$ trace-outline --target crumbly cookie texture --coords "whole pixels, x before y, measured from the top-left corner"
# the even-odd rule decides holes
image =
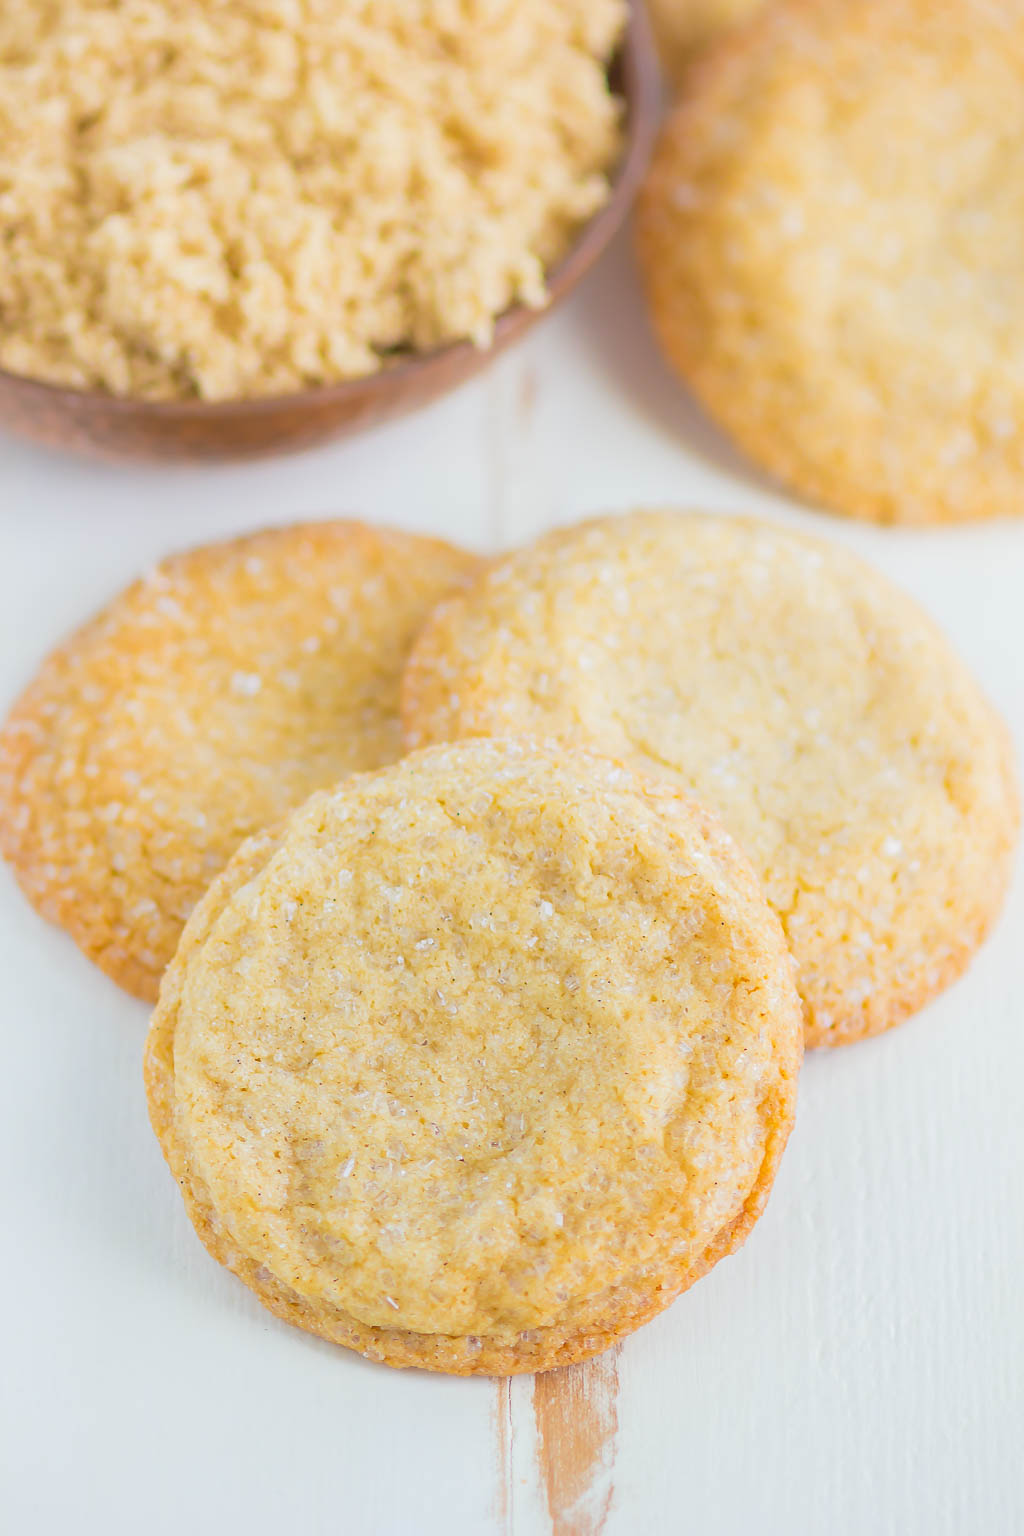
[[[665,773],[716,812],[751,858],[797,958],[808,1045],[843,1043],[893,1026],[941,990],[964,969],[1001,907],[1011,868],[1019,812],[1008,733],[933,623],[904,595],[846,551],[752,520],[652,512],[602,520],[554,532],[491,568],[461,596],[441,606],[413,649],[402,688],[408,745],[476,735],[529,732],[582,741],[647,771]]]
[[[677,86],[682,82],[696,54],[724,30],[747,19],[763,4],[765,0],[649,0],[649,10],[663,66],[671,84]]]
[[[1024,133],[1024,4],[958,0],[892,0],[858,5],[841,0],[779,0],[712,49],[665,128],[638,206],[637,243],[653,321],[665,353],[719,423],[755,461],[816,503],[856,517],[921,524],[1016,514],[1024,509],[1024,257],[1024,174],[1018,148]]]
[[[530,741],[476,741],[433,749],[315,795],[280,827],[245,844],[196,909],[162,985],[145,1058],[152,1121],[203,1242],[282,1318],[380,1361],[460,1373],[532,1372],[587,1357],[647,1320],[745,1236],[763,1206],[792,1121],[802,1044],[799,1006],[783,934],[742,854],[711,818],[673,786],[646,783],[610,761]]]
[[[0,731],[0,846],[29,898],[44,916],[67,929],[86,954],[126,989],[150,1001],[195,902],[243,839],[347,773],[379,766],[400,756],[399,682],[407,650],[433,605],[475,569],[475,558],[441,542],[346,522],[325,522],[271,530],[170,558],[136,583],[48,658]]]
[[[376,372],[398,351],[424,351],[461,338],[487,345],[497,316],[517,301],[538,307],[546,300],[546,272],[609,194],[609,175],[621,148],[621,110],[606,76],[628,13],[622,0],[142,0],[3,0],[0,17],[0,368],[52,382],[135,397],[224,399],[278,394]]]

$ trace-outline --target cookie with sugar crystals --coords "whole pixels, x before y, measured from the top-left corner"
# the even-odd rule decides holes
[[[652,1317],[744,1238],[764,1205],[792,1122],[802,1044],[799,1006],[782,932],[744,858],[712,819],[673,786],[650,784],[591,754],[523,741],[475,741],[432,749],[315,795],[278,828],[245,843],[196,909],[164,979],[146,1051],[150,1117],[203,1243],[281,1318],[379,1361],[463,1374],[544,1370],[591,1356]]]
[[[1010,747],[1004,726],[934,624],[903,594],[846,550],[753,520],[649,511],[555,531],[486,570],[464,594],[442,604],[412,651],[403,686],[403,713],[410,746],[474,735],[537,733],[583,742],[646,771],[667,774],[716,813],[752,859],[797,960],[809,1045],[843,1043],[893,1026],[948,985],[963,970],[1000,910],[1010,873],[1019,814]]]
[[[747,19],[765,0],[650,0],[649,11],[664,68],[672,85],[679,85],[695,55],[722,31]]]
[[[666,355],[708,410],[754,461],[813,502],[862,519],[923,524],[1020,514],[1024,506],[1024,255],[1024,171],[1018,150],[1024,131],[1024,4],[955,0],[779,0],[712,47],[664,129],[638,207],[637,244],[654,326]]]
[[[277,528],[169,558],[128,589],[49,657],[0,732],[0,844],[28,897],[44,916],[67,929],[85,953],[127,990],[152,998],[193,905],[242,840],[342,775],[390,762],[401,753],[398,701],[400,675],[408,648],[433,605],[474,569],[474,558],[439,541],[337,521]]]

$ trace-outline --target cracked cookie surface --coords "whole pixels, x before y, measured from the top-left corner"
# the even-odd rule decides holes
[[[475,568],[474,558],[439,541],[339,521],[280,527],[171,557],[129,588],[50,656],[13,709],[0,736],[0,843],[27,895],[43,916],[67,929],[83,951],[127,990],[152,1001],[190,910],[242,840],[343,775],[391,761],[401,753],[398,688],[406,652],[432,606]]]
[[[668,774],[720,817],[754,863],[798,962],[809,1044],[842,1043],[896,1024],[951,982],[963,969],[1001,907],[1011,868],[1018,813],[1010,746],[1004,726],[939,631],[911,600],[847,551],[753,520],[652,511],[604,519],[554,532],[495,564],[461,595],[441,605],[413,649],[403,684],[403,710],[409,746],[474,735],[532,733],[585,742],[641,769]]]
[[[433,749],[315,795],[279,828],[245,843],[199,905],[165,976],[146,1051],[151,1119],[203,1242],[282,1318],[380,1361],[459,1373],[506,1373],[550,1368],[592,1355],[655,1314],[745,1236],[765,1202],[793,1117],[802,1038],[790,955],[748,863],[715,821],[672,785],[646,782],[603,758],[531,742],[472,741]]]

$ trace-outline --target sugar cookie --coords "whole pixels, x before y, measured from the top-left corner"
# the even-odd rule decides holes
[[[1024,135],[1024,4],[959,0],[781,0],[713,47],[665,128],[638,206],[638,248],[655,328],[666,354],[711,413],[753,460],[816,503],[855,516],[889,522],[928,523],[1022,514],[1024,478],[1024,173],[1018,148]]]
[[[162,985],[146,1054],[151,1118],[202,1241],[281,1318],[380,1361],[459,1373],[514,1373],[565,1364],[596,1353],[658,1312],[746,1235],[764,1204],[792,1121],[802,1043],[799,1006],[782,932],[735,844],[674,786],[646,783],[603,758],[527,742],[476,741],[437,748],[315,794],[278,829],[245,843],[196,909]]]
[[[809,1044],[845,1042],[895,1025],[959,975],[999,912],[1008,880],[1018,820],[1008,734],[938,630],[909,599],[846,551],[752,520],[642,512],[557,531],[492,567],[462,596],[442,605],[413,650],[402,689],[409,745],[473,735],[535,733],[586,741],[615,758],[668,774],[720,816],[757,868],[797,960]]]
[[[129,991],[152,1000],[189,911],[243,839],[347,772],[378,766],[399,756],[398,687],[406,651],[433,604],[471,571],[473,558],[442,543],[345,521],[284,527],[172,557],[130,588],[54,653],[16,705],[0,736],[0,843],[27,895],[44,916],[66,928],[86,954]]]

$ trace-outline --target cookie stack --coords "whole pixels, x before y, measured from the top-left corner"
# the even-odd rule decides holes
[[[0,826],[5,851],[30,899],[124,987],[156,1002],[145,1062],[152,1121],[202,1241],[280,1317],[380,1361],[460,1373],[536,1371],[586,1358],[649,1319],[744,1238],[764,1205],[793,1120],[802,1044],[840,1044],[894,1025],[959,975],[996,916],[1008,878],[1018,816],[1010,753],[1003,726],[931,621],[872,571],[831,546],[753,521],[660,512],[613,517],[562,530],[490,565],[436,542],[337,522],[277,530],[166,561],[48,659],[0,734]]]

